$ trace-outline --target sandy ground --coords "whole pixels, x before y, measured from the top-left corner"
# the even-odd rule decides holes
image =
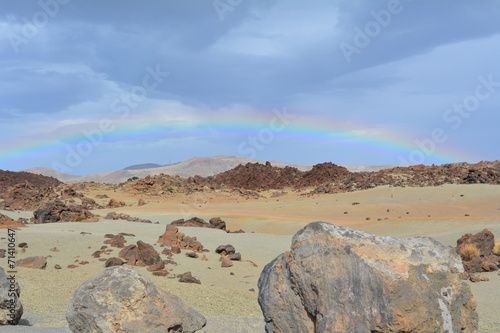
[[[150,219],[160,224],[108,221],[89,223],[65,223],[34,225],[18,230],[16,236],[18,243],[27,242],[29,246],[25,253],[18,252],[17,258],[38,255],[49,256],[47,270],[19,268],[16,277],[22,289],[21,299],[25,310],[22,325],[35,325],[33,332],[44,332],[41,327],[60,327],[60,332],[64,332],[66,309],[74,290],[84,281],[94,277],[104,269],[104,264],[90,255],[103,245],[105,233],[131,232],[136,237],[126,237],[129,245],[139,240],[154,244],[163,232],[166,224],[177,218],[198,216],[207,219],[218,215],[227,222],[230,230],[243,229],[248,233],[240,234],[228,234],[222,231],[197,228],[181,228],[182,232],[198,238],[210,252],[206,253],[208,261],[188,258],[183,254],[173,256],[178,266],[169,266],[172,270],[168,277],[155,277],[143,267],[136,267],[140,273],[159,287],[177,295],[206,317],[209,323],[202,332],[263,332],[262,314],[257,303],[257,280],[264,265],[289,248],[292,235],[307,223],[320,220],[361,229],[380,235],[403,237],[422,235],[430,236],[447,245],[455,245],[457,239],[466,232],[477,232],[485,228],[500,236],[500,186],[478,185],[451,185],[434,188],[396,188],[384,187],[358,192],[308,197],[292,192],[280,198],[245,199],[226,194],[210,196],[143,197],[149,204],[138,208],[136,204],[140,197],[111,191],[88,191],[90,197],[105,193],[133,206],[96,211],[103,216],[110,211],[122,212],[138,217]],[[481,332],[500,332],[500,276],[496,273],[484,273],[491,281],[470,285],[478,303]],[[229,268],[222,268],[214,251],[220,244],[233,244],[244,260]],[[179,283],[174,275],[190,271],[202,281],[201,285]],[[28,212],[0,212],[13,218],[31,216]],[[5,247],[6,230],[0,230],[0,249]],[[19,326],[5,331],[23,332]],[[119,249],[115,249],[108,257],[117,256]],[[6,267],[6,259],[0,259],[0,265]],[[55,264],[62,265],[61,271],[54,269]],[[70,264],[79,265],[74,269],[66,268]],[[61,252],[48,251],[56,246]],[[81,260],[89,261],[87,265],[78,264]]]

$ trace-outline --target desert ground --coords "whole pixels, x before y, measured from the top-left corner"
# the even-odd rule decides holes
[[[21,332],[28,324],[39,328],[39,332],[44,332],[43,327],[51,327],[51,331],[66,330],[65,313],[74,290],[85,281],[94,277],[104,270],[104,263],[92,257],[92,253],[102,247],[105,234],[124,232],[136,235],[125,237],[128,245],[140,240],[154,245],[168,224],[176,219],[196,216],[207,220],[213,217],[221,217],[231,230],[243,229],[246,233],[226,233],[220,230],[200,228],[179,228],[188,235],[196,237],[210,252],[204,253],[209,261],[189,258],[182,253],[173,256],[178,266],[169,266],[172,270],[167,277],[155,277],[143,267],[136,267],[140,274],[166,291],[174,293],[207,318],[209,324],[201,332],[264,332],[263,318],[257,300],[257,281],[264,266],[281,253],[289,249],[292,235],[311,221],[323,221],[399,238],[415,236],[430,236],[446,245],[455,246],[456,240],[466,233],[475,233],[487,228],[500,238],[500,186],[488,185],[445,185],[438,187],[382,187],[356,192],[307,196],[291,190],[279,197],[272,197],[273,192],[263,192],[264,197],[257,199],[246,199],[233,193],[181,194],[165,197],[140,196],[98,188],[81,191],[88,197],[95,198],[97,194],[104,194],[127,203],[126,207],[92,211],[102,216],[114,211],[157,222],[151,224],[121,221],[79,222],[29,225],[16,231],[17,243],[27,242],[29,246],[23,254],[20,250],[16,259],[38,255],[49,256],[46,270],[18,268],[16,278],[21,287],[21,298],[25,313],[21,322],[25,326],[7,328],[4,332]],[[500,332],[500,277],[498,272],[480,274],[491,281],[476,283],[468,282],[477,301],[477,308],[480,318],[480,332]],[[232,244],[242,256],[242,261],[229,268],[222,268],[214,250],[220,244]],[[175,276],[188,271],[201,281],[201,285],[180,283]],[[0,211],[11,218],[31,217],[31,212]],[[0,233],[2,247],[8,232],[4,229]],[[106,258],[116,256],[120,249],[114,248]],[[139,207],[136,202],[142,197],[148,204]],[[74,270],[66,267],[71,264],[78,265]],[[6,259],[0,259],[1,266],[6,266]],[[79,265],[79,261],[89,261],[87,265]],[[63,267],[59,270],[54,268],[55,263]],[[55,247],[61,251],[55,252],[48,250]],[[95,199],[100,203],[105,203],[106,199]],[[161,248],[155,244],[156,249],[161,253]]]

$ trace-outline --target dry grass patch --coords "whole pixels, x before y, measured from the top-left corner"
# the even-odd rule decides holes
[[[459,253],[464,261],[469,261],[473,259],[475,257],[479,257],[480,255],[480,251],[475,244],[466,244],[459,249]]]
[[[500,255],[500,241],[499,241],[495,242],[495,244],[493,250],[492,249],[493,254],[498,255]]]

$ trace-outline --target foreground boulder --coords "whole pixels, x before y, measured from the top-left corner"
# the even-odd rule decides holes
[[[477,332],[478,320],[475,301],[467,284],[460,279],[460,274],[464,271],[460,258],[452,248],[446,247],[431,238],[417,237],[400,240],[389,237],[379,237],[365,232],[316,221],[306,226],[293,237],[291,250],[279,256],[265,267],[259,280],[259,303],[264,314],[266,323],[266,332],[354,332],[358,333],[411,332]]]
[[[107,269],[94,279],[84,282],[75,292],[66,315],[69,326],[72,332],[135,332],[162,333],[166,332],[179,333],[189,333],[198,331],[206,325],[206,319],[186,304],[176,296],[159,289],[153,284],[145,280],[134,270],[127,267],[122,266]]]
[[[7,275],[4,269],[0,266],[0,326],[5,325],[17,325],[22,317],[23,311],[23,307],[21,302],[19,298],[20,294],[20,289],[18,283],[13,280],[9,280],[9,275]]]

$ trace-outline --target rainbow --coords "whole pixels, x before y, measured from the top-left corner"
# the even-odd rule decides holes
[[[396,158],[400,155],[407,159],[414,151],[419,149],[415,143],[415,138],[410,138],[401,133],[392,132],[372,133],[352,130],[363,126],[352,126],[322,119],[306,118],[298,118],[293,120],[274,133],[274,137],[291,142],[302,142],[352,148],[354,153],[369,152],[379,154],[382,158],[389,157]],[[236,140],[240,141],[247,137],[256,135],[262,130],[270,127],[270,113],[237,118],[236,116],[215,117],[211,120],[200,122],[155,123],[139,122],[117,126],[114,130],[103,134],[102,144],[121,142],[149,142],[168,139],[183,138],[201,138],[205,140],[216,139]],[[89,137],[85,135],[83,131],[74,131],[69,134],[64,132],[34,141],[0,147],[0,169],[39,159],[60,155],[65,152],[67,146],[75,146],[82,142],[89,142]],[[476,160],[472,153],[454,150],[442,147],[438,145],[435,152],[426,158],[425,163],[447,163]],[[97,129],[89,128],[89,132]]]

